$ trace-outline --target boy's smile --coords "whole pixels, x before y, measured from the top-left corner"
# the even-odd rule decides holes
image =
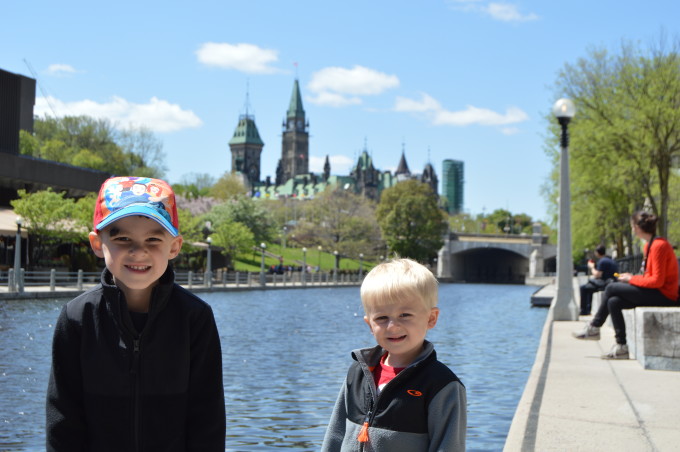
[[[115,283],[124,293],[130,309],[145,311],[148,307],[152,288],[167,269],[168,261],[176,257],[181,248],[182,240],[180,236],[172,237],[160,224],[153,220],[142,216],[132,216],[122,218],[98,233],[90,233],[90,242],[94,252],[99,257],[104,258],[108,269],[113,275]]]
[[[364,318],[379,345],[389,353],[384,363],[393,367],[406,367],[412,363],[421,351],[427,330],[435,326],[438,318],[439,311],[437,307],[429,309],[419,300],[411,300],[390,305],[374,307]]]

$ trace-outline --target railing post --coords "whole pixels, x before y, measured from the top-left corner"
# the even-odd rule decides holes
[[[236,272],[235,275],[235,286],[238,287],[239,287],[240,277],[240,272]]]
[[[24,293],[24,284],[25,272],[24,268],[20,268],[19,271],[18,278],[18,282],[17,286],[18,290],[16,290],[20,293]],[[17,275],[14,276],[17,277]]]
[[[10,268],[8,271],[8,291],[11,292],[15,292],[16,290],[15,277],[15,273],[14,268]]]
[[[81,291],[82,289],[83,291],[83,270],[81,269],[78,270],[77,279],[77,290]]]
[[[193,271],[189,271],[188,274],[188,280],[187,284],[189,289],[193,288],[192,287],[193,277]]]
[[[222,271],[222,281],[223,287],[226,287],[227,283],[228,273],[227,271]]]
[[[50,291],[53,292],[56,290],[56,269],[52,268],[50,271]]]

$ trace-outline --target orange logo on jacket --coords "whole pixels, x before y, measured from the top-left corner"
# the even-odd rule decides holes
[[[417,390],[412,389],[410,389],[406,391],[408,394],[415,397],[419,397],[423,395],[423,393]]]

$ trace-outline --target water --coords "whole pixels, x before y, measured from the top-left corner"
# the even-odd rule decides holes
[[[329,288],[209,293],[201,296],[213,306],[222,339],[227,417],[227,451],[245,451],[286,449],[314,451],[319,449],[334,402],[350,361],[350,349],[375,345],[364,321],[357,287],[336,289]],[[428,333],[428,338],[435,344],[439,358],[459,376],[467,388],[468,404],[468,451],[494,451],[502,449],[512,418],[532,365],[547,310],[530,307],[530,295],[536,288],[524,286],[443,284],[440,289],[440,315],[438,325]],[[0,451],[44,451],[44,401],[50,362],[50,350],[53,326],[63,301],[0,301]]]

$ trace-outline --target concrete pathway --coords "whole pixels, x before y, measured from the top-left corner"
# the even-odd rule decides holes
[[[614,343],[613,329],[606,325],[601,328],[601,341],[584,341],[573,338],[571,333],[582,328],[584,322],[554,321],[547,320],[543,330],[536,360],[514,417],[505,445],[504,451],[680,451],[680,372],[645,370],[637,360],[601,360],[600,356],[606,353]],[[591,317],[580,317],[585,321]]]

